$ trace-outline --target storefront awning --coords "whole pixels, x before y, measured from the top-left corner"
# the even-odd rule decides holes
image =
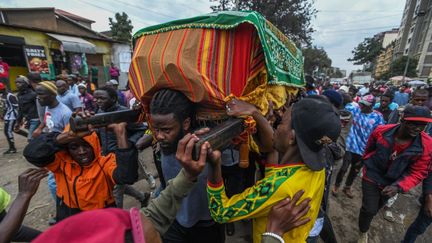
[[[81,53],[86,53],[95,54],[96,52],[96,46],[93,44],[83,39],[78,37],[68,36],[56,34],[46,33],[49,36],[61,42],[62,42],[63,48],[66,51]]]
[[[25,45],[25,41],[24,38],[20,37],[12,36],[0,35],[0,43],[11,44],[21,45]]]

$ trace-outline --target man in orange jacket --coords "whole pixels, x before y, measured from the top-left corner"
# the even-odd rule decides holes
[[[24,155],[27,160],[34,165],[40,167],[45,167],[54,173],[57,183],[57,188],[56,195],[60,202],[57,206],[57,222],[65,218],[80,212],[90,210],[116,206],[112,191],[115,184],[133,184],[138,178],[137,152],[135,146],[128,142],[126,134],[126,123],[120,123],[118,124],[112,124],[107,127],[115,133],[117,141],[117,148],[114,153],[110,153],[105,156],[102,156],[99,140],[95,132],[87,132],[80,134],[74,134],[70,132],[44,134],[38,137],[29,143],[24,150]]]

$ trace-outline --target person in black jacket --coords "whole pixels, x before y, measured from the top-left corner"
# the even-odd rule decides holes
[[[16,80],[16,84],[18,91],[17,98],[18,96],[18,115],[16,123],[14,129],[16,131],[20,130],[23,123],[24,118],[27,124],[28,131],[28,135],[27,139],[30,141],[32,138],[32,133],[40,124],[38,115],[36,101],[37,103],[37,95],[32,89],[29,82],[28,78],[20,75]]]
[[[118,104],[118,99],[117,92],[113,89],[109,87],[102,87],[95,91],[94,98],[97,104],[98,108],[95,113],[101,113],[117,111],[128,110],[129,109]],[[117,207],[122,208],[123,206],[123,198],[124,194],[130,195],[136,199],[140,202],[142,206],[146,206],[150,197],[150,193],[143,193],[137,190],[133,187],[129,185],[116,185],[114,188],[114,195],[116,202]],[[116,138],[115,134],[112,132],[103,128],[98,130],[98,134],[102,148],[102,154],[104,155],[114,151],[117,147]],[[136,144],[140,138],[144,135],[145,128],[142,124],[128,123],[126,128],[128,140],[131,144]]]

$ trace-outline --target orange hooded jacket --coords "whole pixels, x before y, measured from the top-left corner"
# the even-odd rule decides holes
[[[56,153],[54,161],[45,167],[54,173],[57,185],[57,196],[70,208],[77,208],[81,210],[88,210],[104,208],[115,203],[112,192],[113,188],[116,183],[113,178],[113,173],[117,166],[115,153],[111,153],[106,156],[101,156],[101,148],[97,134],[94,132],[88,136],[82,138],[93,147],[95,158],[88,166],[81,166],[75,161],[71,157],[68,152],[63,150]]]

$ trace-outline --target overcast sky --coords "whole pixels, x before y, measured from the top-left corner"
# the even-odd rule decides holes
[[[313,44],[324,48],[333,62],[333,66],[349,71],[361,68],[347,61],[354,47],[365,38],[372,36],[377,33],[395,27],[399,27],[405,2],[405,0],[364,0],[360,1],[348,0],[316,0],[315,7],[319,12],[312,22],[316,31],[313,35]],[[211,3],[207,0],[159,0],[155,1],[145,0],[101,0],[97,1],[91,0],[0,0],[0,7],[54,7],[97,21],[91,26],[98,31],[109,30],[108,18],[113,16],[117,12],[125,12],[130,16],[135,32],[143,27],[181,18],[190,17],[210,12]]]

